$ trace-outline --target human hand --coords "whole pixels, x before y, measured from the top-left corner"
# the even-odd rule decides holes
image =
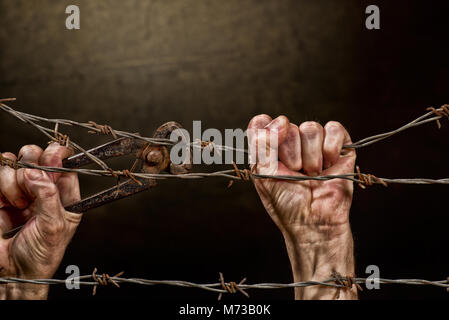
[[[0,276],[31,279],[42,278],[51,278],[56,271],[63,257],[65,251],[81,220],[81,215],[65,211],[64,207],[80,200],[80,193],[78,179],[76,173],[49,173],[34,169],[15,169],[4,166],[0,169],[0,232],[3,233],[25,223],[24,227],[12,239],[0,239]],[[62,160],[73,154],[72,150],[53,142],[44,152],[40,147],[33,145],[28,145],[21,148],[18,155],[22,162],[43,166],[62,167]],[[46,299],[48,292],[48,285],[20,284],[10,284],[0,285],[0,299]],[[13,153],[2,153],[3,157],[12,160],[17,159]]]
[[[270,179],[255,179],[254,183],[265,208],[284,236],[293,270],[295,281],[328,279],[333,271],[350,276],[354,272],[353,243],[349,222],[349,212],[352,200],[353,185],[351,181],[340,179],[324,181],[290,181]],[[255,173],[267,175],[285,175],[304,176],[335,175],[353,172],[356,158],[355,149],[342,149],[343,145],[351,144],[351,138],[342,125],[337,122],[329,122],[323,127],[315,122],[304,122],[299,127],[291,123],[284,115],[273,120],[267,115],[258,115],[250,121],[248,129],[256,129],[256,132],[248,130],[252,155],[259,146],[266,145],[270,154],[262,163],[258,158],[254,169]],[[297,298],[336,298],[335,290],[312,287],[307,289],[299,288],[295,290]],[[277,136],[278,153],[274,153],[268,137],[273,134]],[[340,298],[353,298],[356,293],[352,290],[348,295],[342,294]]]

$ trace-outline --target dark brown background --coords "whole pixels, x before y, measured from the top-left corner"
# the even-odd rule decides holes
[[[193,120],[202,120],[204,128],[244,128],[254,114],[287,115],[293,122],[338,120],[345,125],[355,140],[398,127],[422,114],[426,107],[448,103],[447,7],[435,1],[308,1],[242,0],[184,1],[104,0],[100,1],[0,0],[0,97],[18,97],[14,106],[21,110],[45,116],[106,123],[113,127],[149,135],[163,122],[174,119],[189,128]],[[231,280],[247,276],[250,282],[290,282],[292,278],[282,236],[265,212],[252,185],[248,183],[235,183],[231,189],[226,189],[227,181],[219,178],[201,181],[163,181],[157,189],[89,212],[85,217],[56,276],[65,278],[64,269],[69,263],[80,266],[82,273],[90,273],[94,266],[109,273],[125,270],[127,276],[157,279],[180,279],[201,282],[215,281],[220,270]],[[375,264],[380,267],[382,277],[442,279],[448,276],[447,235],[448,218],[446,186],[376,186],[365,190],[356,189],[351,216],[358,275],[363,276],[367,265]],[[431,124],[411,130],[358,152],[358,163],[364,171],[383,177],[448,177],[447,126],[439,131]],[[216,299],[216,295],[194,289],[125,286],[121,289],[101,288],[96,298]],[[46,138],[3,113],[0,117],[0,151],[18,151],[21,145],[32,143],[45,145]],[[361,299],[448,298],[444,289],[384,285],[381,290],[363,291]],[[65,6],[78,3],[81,11],[81,31],[70,31],[65,28]],[[365,30],[365,7],[373,3],[381,7],[381,31]],[[90,299],[90,289],[69,291],[62,287],[53,287],[50,299]],[[112,179],[80,177],[85,196],[114,183]],[[293,299],[293,290],[251,291],[252,298]],[[70,135],[85,146],[93,146],[106,140],[79,130]]]

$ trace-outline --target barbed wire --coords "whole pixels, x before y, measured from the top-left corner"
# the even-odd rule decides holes
[[[314,286],[326,286],[347,289],[356,286],[358,290],[362,290],[360,285],[368,281],[374,281],[380,284],[395,284],[442,287],[449,291],[449,279],[437,281],[418,279],[400,279],[344,277],[336,273],[326,280],[320,281],[307,281],[283,284],[279,283],[269,283],[245,284],[246,278],[239,282],[225,282],[222,273],[220,273],[220,282],[205,284],[201,284],[187,281],[169,280],[152,280],[137,278],[121,278],[122,272],[112,277],[107,274],[97,275],[96,268],[92,274],[78,277],[71,278],[70,281],[76,281],[81,285],[93,286],[93,294],[95,294],[97,287],[112,284],[118,287],[124,283],[143,285],[164,285],[180,287],[196,288],[219,293],[219,299],[226,293],[235,293],[239,292],[249,297],[245,290],[250,289],[279,289]],[[59,125],[76,126],[88,129],[90,133],[96,133],[111,135],[115,138],[124,137],[139,139],[152,144],[169,146],[175,144],[173,140],[144,137],[138,134],[113,129],[106,125],[99,125],[92,121],[81,123],[72,120],[62,119],[49,119],[17,111],[6,105],[3,102],[16,100],[15,99],[0,99],[0,110],[7,112],[22,121],[34,127],[50,139],[66,146],[70,146],[82,152],[102,169],[89,169],[52,167],[35,165],[23,162],[18,159],[7,159],[0,154],[0,165],[17,168],[29,168],[52,172],[75,172],[81,174],[97,176],[130,177],[130,172],[126,170],[113,170],[104,162],[90,153],[58,131]],[[240,169],[233,163],[234,169],[207,173],[169,174],[154,174],[133,172],[131,178],[156,179],[196,179],[214,177],[222,177],[232,180],[275,179],[294,181],[326,181],[334,179],[343,179],[352,181],[359,184],[363,188],[368,185],[379,184],[386,186],[390,184],[449,184],[449,178],[439,179],[399,179],[379,178],[371,174],[363,174],[357,166],[357,172],[338,175],[329,175],[313,177],[298,174],[294,176],[286,175],[267,175],[259,174],[247,169]],[[409,123],[395,130],[369,137],[342,147],[348,149],[354,149],[364,147],[380,141],[411,128],[435,121],[440,129],[442,117],[449,117],[449,105],[443,105],[440,109],[428,108],[429,112]],[[67,280],[49,279],[26,279],[11,277],[0,277],[0,284],[15,283],[25,283],[43,285],[67,284]],[[247,153],[247,149],[238,149],[226,146],[217,145],[212,142],[194,141],[188,146],[202,148],[211,147],[217,150],[230,150]],[[43,122],[55,124],[54,130],[43,126],[35,122]]]
[[[164,139],[145,137],[137,133],[132,133],[113,129],[109,126],[105,126],[99,125],[92,121],[85,123],[81,123],[76,121],[65,119],[51,119],[17,111],[2,102],[15,101],[15,98],[0,99],[0,109],[14,116],[24,122],[34,125],[39,129],[53,134],[57,133],[55,130],[34,124],[34,121],[39,121],[56,124],[81,127],[87,129],[92,133],[111,134],[114,138],[118,136],[139,139],[153,144],[166,145],[172,145],[177,143],[169,139]],[[449,118],[449,105],[446,104],[437,109],[433,107],[427,108],[428,112],[407,124],[395,130],[384,133],[371,136],[360,140],[349,145],[344,145],[343,148],[352,148],[352,149],[364,147],[385,139],[408,129],[431,122],[436,122],[439,128],[441,128],[440,120],[445,117]],[[230,150],[248,153],[248,150],[235,148],[228,146],[213,144],[213,147],[220,150]],[[195,141],[190,143],[191,146],[197,146],[204,148],[212,143],[209,141]]]
[[[328,279],[320,281],[305,281],[289,283],[268,283],[246,284],[246,277],[237,283],[233,281],[226,282],[222,273],[219,273],[219,282],[211,283],[197,283],[188,281],[176,280],[154,280],[138,278],[127,278],[121,277],[123,271],[113,276],[106,274],[97,274],[97,269],[95,268],[92,274],[75,277],[71,277],[67,279],[26,279],[14,277],[0,277],[0,284],[17,283],[44,285],[79,284],[85,286],[93,286],[93,295],[95,295],[98,286],[105,286],[111,284],[119,288],[121,284],[131,284],[149,286],[160,285],[189,288],[195,288],[212,292],[219,294],[219,301],[223,294],[231,294],[239,292],[249,298],[249,294],[245,290],[252,289],[268,290],[275,289],[284,289],[317,286],[324,286],[342,289],[350,289],[354,287],[363,292],[363,288],[359,285],[368,283],[373,284],[394,284],[398,285],[431,286],[445,288],[449,293],[449,277],[444,280],[435,281],[420,279],[406,279],[368,278],[344,276],[334,272]]]
[[[89,121],[86,123],[82,123],[66,119],[50,119],[22,112],[14,110],[14,109],[2,103],[2,101],[15,101],[15,98],[8,98],[6,99],[0,99],[0,109],[10,114],[23,122],[33,125],[41,131],[46,131],[44,132],[59,135],[56,130],[38,125],[34,122],[41,122],[39,121],[50,123],[57,125],[76,126],[83,128],[88,129],[88,133],[98,134],[111,135],[115,138],[118,137],[124,137],[137,139],[156,145],[162,145],[171,146],[178,143],[172,140],[161,138],[155,138],[142,136],[137,133],[132,133],[113,129],[107,125],[99,125],[93,121]],[[201,148],[203,149],[210,146],[218,150],[227,150],[248,153],[247,149],[242,149],[230,147],[231,146],[218,145],[210,141],[194,141],[187,144],[187,146]],[[49,138],[54,139],[51,135],[46,134]]]
[[[67,135],[63,135],[58,132],[59,124],[71,126],[77,126],[88,129],[94,133],[110,134],[115,138],[119,136],[140,139],[152,144],[167,145],[174,145],[174,141],[167,139],[159,139],[140,136],[139,134],[116,130],[109,126],[99,125],[92,121],[81,123],[72,120],[62,119],[49,119],[17,111],[1,102],[14,101],[15,97],[6,99],[0,99],[0,109],[33,126],[52,140],[64,145],[71,146],[85,154],[103,169],[102,170],[94,169],[47,167],[25,163],[18,160],[5,159],[0,153],[0,165],[5,165],[15,168],[30,168],[50,172],[75,172],[79,174],[98,176],[127,177],[136,177],[146,179],[195,179],[215,177],[223,177],[232,180],[271,179],[298,181],[325,181],[335,179],[344,179],[358,183],[361,187],[379,184],[386,186],[390,184],[449,184],[449,178],[438,179],[416,178],[411,179],[403,178],[396,179],[386,178],[379,178],[373,175],[359,172],[337,175],[329,175],[313,177],[302,175],[267,175],[255,173],[247,169],[239,169],[234,165],[234,170],[225,170],[207,173],[193,173],[173,175],[167,174],[131,173],[127,170],[114,170],[108,167],[106,163],[93,155],[69,139]],[[395,130],[381,134],[375,135],[358,141],[350,145],[345,145],[344,148],[360,148],[385,139],[410,128],[435,121],[440,129],[441,127],[440,120],[444,117],[449,118],[449,105],[444,105],[440,108],[428,108],[429,112],[407,124]],[[227,146],[212,144],[212,147],[222,150],[231,150],[243,152],[248,152],[243,149],[237,149]],[[203,148],[211,146],[211,142],[197,141],[190,144],[191,146]],[[55,129],[48,128],[35,123],[41,121],[55,124]]]
[[[395,130],[388,132],[368,137],[360,140],[350,145],[344,146],[346,148],[358,148],[367,146],[380,141],[411,128],[432,122],[436,122],[439,129],[441,129],[441,124],[440,120],[445,117],[449,118],[449,105],[446,104],[441,107],[437,109],[433,107],[426,108],[429,112],[416,119],[409,123]],[[434,117],[430,116],[434,115]]]
[[[218,177],[226,178],[232,180],[239,180],[248,181],[252,178],[257,179],[272,179],[294,181],[327,181],[337,179],[342,179],[352,181],[357,183],[361,186],[370,186],[374,184],[380,184],[386,186],[389,184],[413,184],[417,185],[440,184],[449,184],[449,178],[438,179],[416,178],[410,179],[402,178],[396,179],[384,178],[380,178],[370,174],[359,173],[361,172],[336,175],[314,176],[304,176],[300,175],[296,176],[284,175],[268,175],[253,173],[246,169],[225,170],[207,173],[195,173],[179,174],[175,175],[167,173],[155,174],[148,173],[134,172],[131,175],[136,178],[164,180],[165,179],[196,179]],[[109,170],[89,169],[78,168],[73,169],[58,167],[41,166],[5,158],[0,153],[0,165],[7,166],[17,169],[21,168],[36,169],[48,172],[59,173],[65,173],[74,172],[79,174],[95,176],[118,177],[129,177],[130,173],[126,170],[119,170],[113,171]]]

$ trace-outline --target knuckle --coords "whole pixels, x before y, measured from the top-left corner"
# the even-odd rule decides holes
[[[16,172],[13,168],[7,167],[1,167],[0,170],[0,189],[3,194],[8,197],[10,196],[8,195],[14,194],[17,188],[17,177]]]
[[[297,130],[299,129],[298,125],[295,124],[291,122],[289,124],[289,129],[292,130]]]
[[[25,157],[30,154],[36,154],[42,152],[42,150],[39,146],[35,145],[23,145],[19,152],[19,157]]]
[[[58,152],[54,151],[48,152],[49,151],[45,152],[44,152],[40,158],[39,162],[43,165],[52,166],[62,166],[62,160]]]
[[[279,115],[276,119],[279,119],[277,120],[288,124],[289,124],[289,120],[287,116],[283,115]]]
[[[65,229],[65,225],[64,220],[60,219],[55,219],[48,222],[43,229],[45,236],[56,236],[61,234],[64,233]]]
[[[269,115],[265,114],[258,114],[260,115],[255,115],[257,116],[253,117],[253,120],[266,120],[271,121],[272,118]]]
[[[250,121],[248,125],[249,128],[259,128],[264,127],[264,126],[272,121],[272,119],[269,115],[265,114],[261,114],[254,116]]]
[[[329,121],[325,126],[325,128],[328,132],[333,133],[337,133],[342,132],[345,130],[344,128],[339,122],[335,121]]]
[[[44,176],[43,172],[37,169],[20,169],[25,171],[23,171],[23,176],[29,181],[37,180],[41,180],[43,177]]]
[[[331,156],[338,156],[340,152],[339,146],[334,144],[330,145],[329,144],[325,144],[323,150],[323,154],[328,157]]]
[[[2,156],[7,159],[11,160],[15,160],[16,158],[16,157],[13,153],[9,152],[6,152],[2,153]]]
[[[58,194],[58,190],[55,184],[51,183],[47,183],[45,187],[41,188],[39,191],[39,197],[43,200],[45,200],[50,199],[54,197]]]
[[[321,125],[317,122],[311,121],[305,121],[307,122],[303,122],[300,126],[300,130],[306,131],[309,130],[317,130],[321,129]]]
[[[296,128],[292,127],[291,126],[287,132],[287,138],[285,142],[288,143],[296,143],[298,142],[297,139],[299,137],[299,133],[297,127]]]
[[[308,121],[303,123],[302,123],[299,128],[301,134],[311,137],[313,137],[317,135],[322,129],[322,127],[319,123],[312,121]]]
[[[67,148],[64,146],[63,146],[56,142],[54,142],[50,144],[44,152],[45,153],[49,152],[56,153],[60,153],[64,152]]]
[[[0,166],[0,181],[1,183],[0,184],[8,182],[12,179],[15,179],[16,174],[16,170],[12,167],[8,165],[4,165],[6,166]]]

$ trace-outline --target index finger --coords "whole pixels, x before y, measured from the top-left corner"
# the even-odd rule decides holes
[[[62,167],[62,161],[66,158],[74,154],[73,149],[59,145],[57,142],[54,142],[49,145],[42,154],[39,159],[39,165],[43,166],[54,167]],[[54,183],[58,180],[62,173],[49,172],[48,174]]]

